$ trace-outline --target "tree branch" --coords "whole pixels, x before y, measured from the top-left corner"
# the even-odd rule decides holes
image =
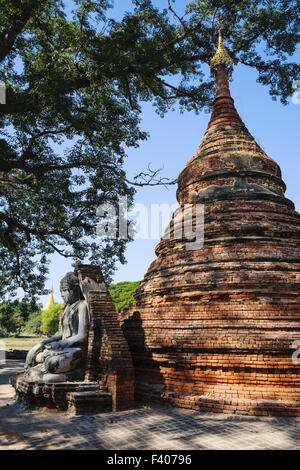
[[[17,228],[26,234],[26,238],[28,242],[28,244],[31,240],[31,235],[34,235],[41,239],[44,243],[51,247],[54,250],[61,255],[65,257],[72,257],[72,255],[69,255],[65,253],[54,245],[47,239],[46,238],[44,234],[33,228],[31,228],[22,223],[13,217],[10,217],[2,212],[0,212],[0,219],[4,221],[9,227],[13,226]],[[57,232],[53,233],[54,232],[48,232],[48,234],[54,234],[58,235],[61,233]]]
[[[31,185],[35,182],[35,178],[33,174],[30,174],[23,178],[19,178],[15,176],[9,175],[5,175],[2,173],[0,173],[0,184],[24,184]]]
[[[179,17],[179,16],[174,10],[171,5],[171,1],[169,0],[168,1],[168,8],[172,13],[178,20],[182,26],[184,31],[186,30],[185,26],[185,22],[184,24],[182,17]]]
[[[153,182],[153,177],[154,173],[157,174],[159,170],[153,171],[148,166],[149,173],[148,175],[150,179],[149,182],[145,181],[141,182],[129,180],[128,178],[114,167],[110,165],[104,164],[100,162],[89,162],[67,163],[58,165],[46,164],[42,164],[34,167],[25,164],[19,161],[4,162],[6,168],[9,168],[9,170],[16,169],[20,169],[29,172],[30,176],[40,173],[55,171],[61,171],[69,169],[82,168],[87,168],[96,169],[100,167],[107,169],[111,171],[127,183],[131,185],[140,187],[147,186],[159,186],[157,185],[176,184],[176,180],[168,182],[166,182],[170,180],[167,178],[160,178]]]
[[[175,97],[181,96],[185,96],[190,98],[194,100],[194,101],[198,101],[195,97],[187,92],[176,87],[166,82],[160,78],[159,77],[155,77],[155,79],[165,86],[172,89],[174,92],[175,90],[177,94]]]
[[[129,103],[132,110],[135,110],[141,113],[141,109],[135,104],[134,105],[133,101],[130,88],[130,84],[127,76],[124,76],[124,79],[127,91]]]

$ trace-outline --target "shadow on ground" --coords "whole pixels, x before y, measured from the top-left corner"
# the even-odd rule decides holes
[[[8,384],[8,376],[21,370],[21,363],[17,361],[8,361],[5,368],[0,369],[0,449],[94,449],[119,450],[123,449],[182,450],[225,449],[300,449],[299,440],[300,418],[261,418],[231,415],[219,415],[157,405],[141,406],[129,411],[74,417],[54,411],[31,411],[12,401],[13,390]]]

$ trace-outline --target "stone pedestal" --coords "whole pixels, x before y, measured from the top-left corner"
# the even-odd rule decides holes
[[[47,381],[35,381],[22,375],[11,378],[11,382],[16,391],[17,398],[26,402],[31,406],[55,408],[63,410],[71,409],[76,414],[83,412],[116,411],[132,408],[134,404],[134,373],[131,356],[126,340],[123,334],[113,302],[105,284],[103,276],[99,267],[90,265],[77,265],[76,271],[83,294],[88,304],[90,319],[88,337],[88,349],[84,369],[80,369],[80,377],[84,380],[74,379],[70,381],[61,381],[61,377],[57,373],[52,382],[49,375]]]

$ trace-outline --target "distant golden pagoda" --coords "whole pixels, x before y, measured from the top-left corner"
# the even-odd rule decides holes
[[[49,297],[47,302],[43,309],[44,310],[45,310],[50,307],[50,306],[54,304],[53,289],[52,287],[50,290],[50,292]]]

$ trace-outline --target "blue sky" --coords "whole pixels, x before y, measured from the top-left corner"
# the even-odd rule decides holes
[[[300,211],[300,185],[299,178],[300,162],[299,158],[300,114],[300,104],[296,105],[290,101],[290,105],[284,106],[278,101],[273,101],[268,93],[268,88],[256,82],[257,76],[257,71],[239,64],[234,70],[231,91],[238,112],[251,133],[256,139],[259,144],[281,167],[283,178],[287,186],[286,196],[294,202],[298,211]],[[125,168],[129,178],[146,169],[149,162],[153,168],[163,168],[162,175],[174,179],[184,167],[187,161],[195,152],[201,141],[209,119],[209,114],[203,113],[196,115],[192,112],[187,112],[180,114],[178,110],[168,113],[163,119],[156,114],[154,108],[146,102],[142,108],[142,128],[150,133],[150,137],[146,142],[142,142],[138,149],[129,149]],[[114,278],[114,282],[141,280],[146,272],[150,263],[155,259],[154,249],[159,240],[136,240],[128,246],[126,255],[127,265],[118,265]],[[168,191],[165,187],[152,187],[138,188],[134,202],[144,204],[149,207],[151,203],[161,203],[176,204],[176,186],[170,186]],[[61,301],[59,293],[59,282],[66,272],[73,269],[70,260],[66,260],[58,255],[54,255],[51,260],[49,279],[45,287],[50,288],[53,282],[55,301]],[[115,16],[121,17],[130,4],[131,0],[122,0],[120,8],[120,2],[116,1]],[[160,6],[167,6],[167,0],[158,0],[154,3]],[[175,5],[182,7],[187,1],[177,0]],[[48,296],[42,296],[40,301],[45,302]],[[292,59],[299,61],[300,53]]]

